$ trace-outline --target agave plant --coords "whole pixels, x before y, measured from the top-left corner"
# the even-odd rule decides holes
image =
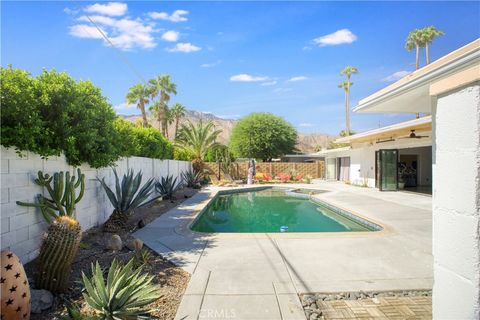
[[[143,274],[141,268],[134,269],[134,260],[132,259],[125,265],[120,264],[115,258],[109,269],[107,277],[105,282],[103,273],[98,262],[94,265],[92,264],[92,273],[91,277],[86,276],[82,271],[82,282],[85,288],[83,295],[88,306],[94,309],[102,319],[133,319],[138,315],[147,312],[146,306],[155,301],[161,297],[158,287],[152,283],[153,277]]]
[[[202,179],[202,175],[201,172],[196,172],[192,170],[187,170],[189,171],[183,171],[181,175],[183,184],[187,187],[192,188],[198,188]]]
[[[173,175],[168,175],[167,177],[163,177],[158,181],[155,184],[155,188],[158,193],[165,199],[171,199],[173,198],[173,194],[182,187],[182,183],[177,183],[177,178],[173,179]]]
[[[148,204],[155,200],[156,198],[148,200],[154,191],[154,179],[149,179],[142,187],[142,173],[138,172],[135,176],[133,170],[129,170],[125,175],[124,173],[121,184],[116,169],[113,169],[115,177],[115,192],[109,187],[105,181],[105,178],[101,179],[97,179],[103,187],[110,201],[114,208],[113,212],[109,219],[105,224],[104,229],[107,231],[115,231],[120,228],[124,228],[129,217],[135,209],[139,208]]]

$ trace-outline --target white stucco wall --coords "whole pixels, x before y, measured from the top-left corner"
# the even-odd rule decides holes
[[[8,248],[15,252],[24,263],[33,259],[37,256],[42,236],[47,227],[39,210],[32,208],[17,205],[16,201],[34,202],[36,195],[43,192],[42,188],[36,185],[33,181],[39,170],[50,174],[57,171],[69,171],[74,174],[73,167],[69,166],[63,157],[50,157],[48,161],[33,153],[27,152],[24,157],[19,157],[13,149],[7,149],[1,146],[1,171],[0,175],[1,181],[1,218],[0,222],[1,228],[1,250]],[[84,196],[77,206],[76,213],[84,231],[105,222],[112,212],[112,207],[96,177],[105,177],[113,188],[114,178],[111,168],[95,169],[83,164],[80,168],[85,175],[86,188]],[[191,169],[191,164],[185,161],[163,160],[138,157],[132,157],[120,160],[116,164],[117,173],[121,176],[129,169],[143,172],[143,181],[168,175],[180,176],[181,172]]]
[[[434,117],[435,143],[433,199],[433,245],[434,267],[433,308],[434,319],[480,319],[480,159],[480,87],[479,82],[437,97],[437,104],[433,111]]]

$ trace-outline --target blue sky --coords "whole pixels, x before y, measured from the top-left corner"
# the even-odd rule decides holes
[[[411,29],[434,25],[447,34],[436,40],[431,50],[431,60],[435,59],[479,37],[480,2],[158,2],[91,2],[81,1],[59,2],[1,2],[1,64],[25,69],[36,75],[44,68],[67,72],[77,79],[89,79],[102,89],[104,94],[122,115],[138,113],[134,106],[127,106],[124,101],[128,88],[141,81],[140,77],[148,80],[158,74],[170,74],[177,85],[178,93],[171,102],[181,102],[190,109],[212,113],[222,117],[237,118],[254,111],[268,111],[286,118],[301,132],[318,132],[336,134],[344,127],[344,93],[336,87],[342,80],[338,73],[346,65],[356,66],[361,72],[353,76],[352,107],[362,98],[387,85],[395,78],[414,69],[414,53],[404,50],[404,40]],[[413,118],[413,115],[352,114],[350,127],[357,132]],[[87,14],[107,34],[119,50],[115,50],[106,44],[88,19]],[[125,63],[125,59],[134,66],[135,72]],[[423,50],[420,63],[424,64]]]

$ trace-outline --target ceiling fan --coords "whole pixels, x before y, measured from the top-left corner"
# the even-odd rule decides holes
[[[416,138],[417,139],[429,137],[429,136],[418,135],[415,133],[415,129],[411,130],[410,129],[411,133],[408,136],[404,137],[401,138],[404,139],[410,139],[408,138],[414,139]]]

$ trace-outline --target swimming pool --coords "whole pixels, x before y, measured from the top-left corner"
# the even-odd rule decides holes
[[[328,204],[313,201],[308,197],[295,196],[290,190],[286,190],[267,188],[269,189],[230,192],[226,193],[219,192],[198,216],[191,227],[192,231],[214,233],[276,233],[286,229],[290,232],[344,232],[375,231],[381,229],[379,226]]]

